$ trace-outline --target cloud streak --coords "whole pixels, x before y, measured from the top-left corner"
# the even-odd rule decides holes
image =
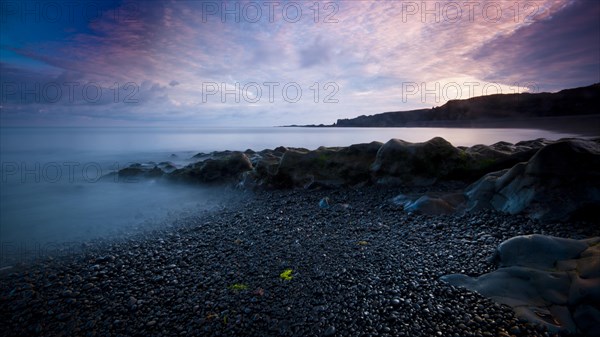
[[[535,83],[538,89],[551,91],[600,81],[598,34],[599,5],[594,2],[566,0],[546,0],[507,2],[484,0],[475,2],[367,1],[345,2],[317,2],[318,12],[314,2],[283,2],[272,8],[260,2],[175,1],[142,3],[125,1],[74,28],[69,25],[62,38],[0,46],[0,51],[14,53],[18,57],[2,60],[3,86],[0,120],[3,124],[109,124],[146,125],[151,123],[218,125],[278,125],[292,123],[331,123],[337,119],[385,111],[411,109],[443,104],[449,98],[466,98],[500,90],[507,93],[527,90],[520,84]],[[73,81],[84,84],[95,83],[108,93],[117,85],[119,98],[132,92],[123,88],[128,83],[134,84],[136,104],[118,104],[107,99],[91,104],[80,96],[72,102],[61,99],[54,103],[22,100],[21,87]],[[28,25],[22,23],[2,32],[10,42]],[[34,71],[24,66],[29,61],[47,65],[46,71]],[[407,83],[414,84],[419,91],[407,93]],[[237,86],[241,87],[223,96],[221,90]],[[293,100],[297,87],[303,92],[298,102]],[[220,91],[207,96],[215,84]],[[263,92],[257,101],[257,85]]]

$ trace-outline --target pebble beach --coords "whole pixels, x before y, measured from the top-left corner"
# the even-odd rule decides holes
[[[494,257],[496,248],[501,242],[517,235],[540,234],[579,239],[600,235],[598,225],[589,222],[541,223],[520,215],[510,215],[490,210],[461,214],[435,216],[410,214],[390,201],[394,196],[411,191],[378,186],[353,189],[232,191],[237,195],[216,209],[175,219],[161,229],[128,234],[118,238],[87,243],[78,254],[46,259],[4,270],[0,278],[0,335],[9,336],[390,336],[551,336],[545,328],[517,319],[511,309],[469,291],[451,286],[440,280],[443,275],[459,273],[475,276],[495,270]],[[326,208],[320,201],[328,197]]]

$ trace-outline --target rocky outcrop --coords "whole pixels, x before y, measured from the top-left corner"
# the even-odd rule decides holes
[[[542,139],[514,144],[501,142],[489,146],[485,145],[478,145],[468,148],[457,148],[442,138],[436,137],[426,142],[420,143],[412,143],[396,139],[390,140],[381,147],[371,168],[374,182],[387,185],[420,186],[427,186],[443,180],[450,180],[473,181],[486,173],[511,167],[517,163],[528,160],[542,147],[551,142]]]
[[[304,187],[353,185],[370,181],[370,168],[382,144],[378,142],[373,142],[366,144],[357,144],[342,148],[321,147],[313,151],[294,149],[289,149],[283,154],[279,163],[276,168],[271,158],[270,166],[262,164],[267,168],[267,179],[273,186],[286,187],[300,186]]]
[[[437,180],[446,176],[458,166],[464,166],[465,160],[461,155],[461,151],[442,138],[437,137],[423,143],[411,143],[396,139],[393,139],[384,144],[377,153],[376,159],[371,168],[374,181],[380,184],[407,185],[419,186],[424,185],[430,185],[436,182]]]
[[[405,211],[435,215],[465,210],[491,209],[511,213],[524,213],[535,219],[551,221],[599,216],[595,209],[600,206],[600,139],[592,140],[570,139],[555,141],[540,139],[515,144],[500,142],[489,146],[455,147],[440,137],[421,143],[411,143],[393,139],[384,144],[377,142],[340,147],[321,147],[315,150],[279,147],[273,150],[235,152],[229,151],[198,154],[192,158],[197,162],[178,169],[170,162],[135,164],[110,175],[122,181],[141,178],[166,178],[175,181],[209,184],[236,184],[245,188],[307,188],[353,186],[369,184],[379,184],[414,187],[431,185],[442,182],[447,185],[460,186],[475,181],[465,191],[467,202],[455,195],[420,195],[403,201],[402,206]],[[459,180],[460,184],[446,183]]]
[[[597,328],[600,324],[600,237],[583,240],[568,239],[538,235],[517,236],[504,242],[498,246],[497,257],[500,268],[493,272],[477,277],[458,274],[443,276],[442,280],[452,285],[473,290],[500,303],[511,306],[519,317],[544,326],[552,332],[565,332],[590,336],[600,336],[600,332]]]
[[[175,164],[171,162],[160,162],[157,166],[157,168],[161,169],[162,171],[166,173],[170,173],[176,170],[177,168]]]
[[[589,217],[595,214],[594,209],[600,205],[600,143],[596,140],[573,140],[560,141],[546,146],[539,150],[528,162],[520,163],[509,169],[488,174],[472,185],[465,191],[469,200],[467,209],[472,210],[490,208],[513,214],[520,213],[527,213],[530,217],[545,221],[566,220],[570,218]]]
[[[246,154],[239,152],[230,152],[192,164],[172,172],[169,177],[175,180],[211,184],[229,182],[238,182],[244,172],[252,170],[253,166]]]
[[[465,149],[464,151],[468,158],[466,167],[462,171],[459,167],[455,173],[456,178],[477,179],[487,173],[510,168],[519,163],[528,161],[539,149],[554,142],[542,138],[537,140],[524,141],[513,144],[506,142],[499,142],[488,146],[479,144]]]
[[[131,181],[139,179],[154,179],[162,177],[165,172],[154,163],[153,162],[144,164],[136,163],[132,164],[129,166],[118,171],[116,174],[118,181]]]
[[[537,150],[548,142],[544,140],[539,140],[514,144],[502,142],[490,146],[478,145],[468,148],[457,148],[439,137],[423,143],[411,143],[400,140],[393,139],[384,144],[377,142],[365,144],[357,144],[346,147],[321,147],[315,150],[281,147],[256,152],[250,149],[243,152],[227,151],[207,153],[198,153],[191,158],[194,163],[181,168],[170,162],[135,164],[116,173],[122,178],[155,178],[166,177],[172,180],[206,183],[238,183],[246,187],[267,187],[282,188],[297,187],[312,188],[322,186],[333,187],[375,183],[392,185],[425,186],[444,180],[472,181],[491,171],[510,167],[516,163],[530,158]]]
[[[340,147],[321,147],[315,150],[279,147],[273,150],[235,152],[229,151],[198,154],[192,158],[198,161],[179,169],[171,162],[135,164],[115,173],[119,179],[156,178],[166,177],[170,180],[208,184],[230,183],[245,187],[289,188],[300,187],[306,188],[350,186],[369,184],[378,184],[414,187],[458,180],[462,184],[477,181],[468,187],[465,193],[468,199],[466,210],[473,210],[489,208],[510,213],[525,213],[536,219],[551,221],[598,214],[593,211],[600,203],[600,140],[587,140],[569,139],[558,141],[539,139],[515,144],[500,142],[489,146],[455,147],[440,137],[421,143],[411,143],[393,139],[384,144],[377,142]],[[465,207],[456,203],[457,198],[437,195],[417,196],[402,207],[407,211],[431,214],[446,214]]]

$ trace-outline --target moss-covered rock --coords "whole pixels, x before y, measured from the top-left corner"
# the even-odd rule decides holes
[[[331,187],[357,184],[370,181],[370,166],[373,162],[378,151],[383,143],[373,142],[366,144],[357,144],[346,147],[321,147],[313,151],[301,149],[289,149],[283,154],[275,172],[273,172],[274,166],[270,166],[272,170],[266,170],[267,179],[270,184],[280,187],[287,187],[300,186],[305,187],[326,186]],[[262,176],[266,172],[257,172]]]
[[[237,152],[232,152],[226,154],[195,163],[174,171],[170,175],[171,178],[180,181],[206,183],[210,184],[213,183],[238,182],[243,173],[253,169],[252,163],[245,153]]]
[[[411,143],[397,139],[393,139],[384,144],[377,153],[376,159],[371,168],[372,175],[375,182],[380,184],[424,186],[433,184],[441,178],[446,177],[458,167],[464,166],[464,159],[461,154],[462,150],[456,148],[444,139],[437,137],[423,143]]]

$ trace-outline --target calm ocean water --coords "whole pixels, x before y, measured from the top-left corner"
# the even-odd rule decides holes
[[[395,128],[1,128],[0,133],[0,160],[1,164],[0,209],[0,267],[10,261],[31,259],[48,253],[57,243],[76,242],[112,235],[122,235],[124,228],[150,228],[182,214],[192,213],[223,203],[223,196],[203,188],[167,185],[150,181],[142,181],[135,183],[121,183],[98,181],[101,176],[135,162],[170,161],[179,166],[186,165],[195,153],[222,150],[259,150],[280,146],[314,148],[321,146],[346,146],[352,144],[375,141],[384,142],[394,137],[413,142],[425,141],[439,135],[457,146],[468,146],[476,144],[490,144],[500,141],[515,142],[543,137],[550,139],[579,136],[575,134],[528,129]]]

